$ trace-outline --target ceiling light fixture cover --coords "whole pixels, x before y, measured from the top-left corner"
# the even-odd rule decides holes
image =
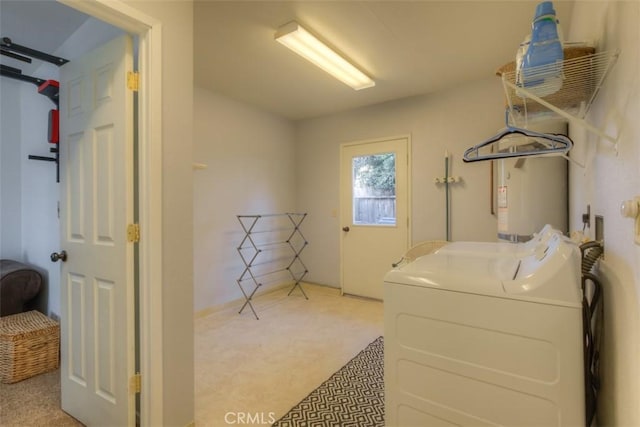
[[[279,42],[354,89],[358,90],[375,86],[375,82],[370,78],[306,30],[296,22],[292,21],[279,28],[275,35],[275,39]]]

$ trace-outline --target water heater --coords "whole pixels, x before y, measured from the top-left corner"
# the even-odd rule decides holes
[[[563,232],[568,232],[568,161],[561,157],[521,157],[496,160],[494,164],[495,194],[494,206],[498,218],[497,235],[499,241],[519,242],[528,241],[536,231],[541,229],[545,224],[549,224],[554,228]],[[546,133],[567,134],[567,123],[553,120],[528,126],[528,129]]]

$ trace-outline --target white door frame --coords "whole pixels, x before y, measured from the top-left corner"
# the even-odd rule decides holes
[[[56,0],[66,5],[126,31],[139,37],[138,65],[140,76],[140,88],[138,94],[138,159],[137,168],[139,180],[138,185],[139,220],[142,238],[139,243],[139,280],[140,292],[138,309],[140,314],[140,371],[142,375],[140,418],[143,426],[163,425],[163,368],[162,335],[163,316],[162,307],[162,215],[162,101],[161,22],[144,14],[119,0]]]

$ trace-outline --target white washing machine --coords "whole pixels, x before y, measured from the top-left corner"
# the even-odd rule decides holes
[[[387,273],[384,280],[385,399],[386,425],[403,427],[418,426],[585,426],[582,314],[582,294],[580,282],[580,249],[556,231],[546,226],[532,241],[519,244],[463,242],[448,244],[431,255],[426,255]]]

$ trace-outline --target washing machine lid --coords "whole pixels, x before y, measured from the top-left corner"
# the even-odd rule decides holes
[[[524,247],[523,243],[491,242],[473,242],[461,241],[459,242],[452,242],[445,245],[438,250],[439,253],[450,253],[465,254],[476,256],[495,256],[514,254],[522,251]]]
[[[507,252],[499,256],[490,256],[480,255],[476,252],[457,252],[440,251],[421,257],[397,269],[391,270],[385,277],[385,282],[463,292],[500,296],[505,296],[503,281],[508,280],[513,280],[517,273],[519,266],[519,260],[512,254]]]
[[[451,242],[445,245],[437,251],[441,253],[454,253],[461,254],[465,253],[470,255],[491,257],[496,256],[513,255],[519,257],[523,257],[532,253],[541,245],[545,244],[554,236],[562,233],[553,229],[550,225],[545,225],[540,232],[534,234],[531,240],[524,242],[471,242],[467,241]]]
[[[517,299],[581,308],[582,302],[582,293],[580,285],[580,252],[577,246],[559,233],[554,233],[536,244],[534,248],[530,248],[521,244],[507,244],[514,245],[515,250],[505,250],[500,243],[456,244],[447,245],[434,253],[426,255],[387,273],[384,282],[506,298]]]

